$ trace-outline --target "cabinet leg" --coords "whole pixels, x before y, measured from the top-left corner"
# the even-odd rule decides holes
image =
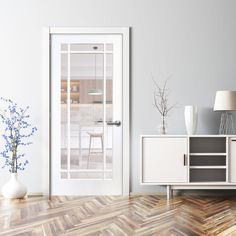
[[[173,193],[171,189],[171,186],[169,185],[167,185],[167,200],[170,200],[172,196],[172,192]]]

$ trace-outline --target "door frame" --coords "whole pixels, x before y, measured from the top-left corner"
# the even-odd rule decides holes
[[[42,105],[42,115],[43,113],[42,122],[42,166],[43,188],[43,194],[51,196],[51,124],[51,35],[56,34],[117,34],[122,35],[123,48],[122,55],[122,110],[123,114],[122,136],[122,185],[122,195],[129,195],[130,191],[130,104],[130,40],[130,27],[44,27],[42,34]]]

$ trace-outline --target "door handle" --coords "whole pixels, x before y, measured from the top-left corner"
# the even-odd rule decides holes
[[[99,120],[95,121],[95,123],[103,123],[103,121],[102,120]]]
[[[183,157],[184,166],[186,166],[186,154],[184,154]]]
[[[121,125],[121,121],[107,121],[107,125],[112,126],[118,126],[118,127]]]

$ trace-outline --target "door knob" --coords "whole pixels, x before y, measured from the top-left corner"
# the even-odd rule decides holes
[[[120,126],[121,125],[121,121],[107,121],[107,125],[111,126],[115,125],[113,126]]]

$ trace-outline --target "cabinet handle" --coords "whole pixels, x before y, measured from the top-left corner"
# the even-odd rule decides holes
[[[236,139],[231,139],[231,141],[235,141],[236,143]]]
[[[184,166],[186,166],[186,154],[184,154],[183,158],[184,156]]]

